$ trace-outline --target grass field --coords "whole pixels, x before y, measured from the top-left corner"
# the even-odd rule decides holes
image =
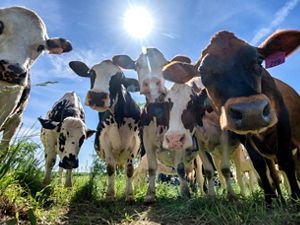
[[[115,202],[110,202],[105,199],[106,185],[106,175],[102,172],[94,172],[87,174],[74,174],[73,189],[64,188],[56,176],[50,186],[44,188],[41,183],[43,175],[41,168],[42,164],[33,157],[38,147],[34,144],[25,142],[18,145],[2,161],[0,168],[0,224],[69,224],[73,225],[96,224],[257,224],[300,224],[300,206],[287,200],[286,205],[275,205],[270,209],[265,208],[262,193],[259,188],[253,193],[234,201],[227,200],[221,190],[218,190],[218,195],[215,201],[195,193],[191,199],[183,199],[178,197],[179,193],[178,186],[157,183],[157,202],[150,206],[143,205],[143,200],[147,187],[146,182],[135,186],[135,193],[136,201],[130,205],[126,204],[124,196],[125,184],[123,175],[117,175],[116,183],[117,196]]]

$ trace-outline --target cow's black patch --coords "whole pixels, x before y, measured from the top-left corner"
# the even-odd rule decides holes
[[[65,143],[66,141],[66,137],[61,133],[60,132],[59,139],[59,149],[62,153],[64,150]]]
[[[1,20],[0,22],[0,36],[3,32],[4,28],[4,24]]]
[[[132,128],[132,124],[130,123],[128,123],[128,126],[131,131]]]
[[[110,121],[109,120],[105,120],[105,124],[109,126],[110,125]]]
[[[79,140],[79,147],[81,147],[85,139],[85,135],[82,135]]]

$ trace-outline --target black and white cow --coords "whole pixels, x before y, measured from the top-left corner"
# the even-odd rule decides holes
[[[86,105],[99,112],[100,121],[99,122],[95,142],[95,148],[98,155],[107,162],[108,184],[107,198],[114,199],[115,195],[114,180],[116,167],[126,165],[126,173],[127,177],[126,188],[126,201],[133,201],[132,177],[134,172],[133,159],[136,155],[140,147],[139,129],[140,115],[140,110],[128,91],[139,91],[138,81],[130,78],[126,78],[118,66],[114,65],[111,60],[105,60],[89,69],[83,62],[75,61],[69,63],[72,70],[81,77],[89,77],[91,82],[91,87],[86,96],[85,103]]]
[[[39,55],[44,51],[48,51],[51,54],[59,54],[71,51],[72,47],[70,43],[64,39],[60,38],[55,38],[49,39],[47,34],[45,25],[40,17],[34,12],[28,9],[20,7],[11,7],[9,8],[0,8],[0,131],[3,131],[3,136],[0,146],[0,150],[6,149],[21,120],[23,112],[27,104],[30,90],[30,77],[29,72],[30,68]]]
[[[85,139],[86,139],[93,135],[96,131],[87,129],[85,123],[85,114],[82,107],[80,99],[75,92],[68,92],[54,104],[52,108],[47,114],[46,119],[38,118],[42,126],[41,135],[41,139],[44,146],[45,154],[45,173],[44,184],[46,185],[50,183],[51,177],[51,172],[56,160],[56,156],[59,155],[60,160],[59,167],[67,170],[67,174],[65,186],[69,187],[72,186],[72,182],[71,177],[72,173],[72,169],[77,168],[79,164],[78,155],[81,147]]]
[[[164,106],[164,102],[167,89],[165,86],[162,71],[163,67],[169,62],[159,50],[155,48],[145,48],[138,58],[137,60],[132,60],[128,55],[117,55],[113,57],[113,62],[121,67],[125,69],[132,69],[136,71],[138,75],[141,94],[145,95],[146,99],[146,104],[142,113],[141,120],[141,125],[143,129],[143,142],[146,152],[148,161],[149,183],[147,194],[145,198],[145,203],[152,203],[155,199],[155,181],[157,170],[162,168],[161,163],[171,169],[167,170],[164,167],[164,171],[172,171],[172,166],[178,172],[182,166],[181,162],[182,160],[181,156],[182,154],[172,150],[171,151],[162,147],[163,137],[169,122],[168,113]],[[171,61],[191,62],[189,58],[182,56],[176,56]],[[185,196],[189,195],[188,189],[183,185],[181,188],[181,194]],[[188,149],[186,153],[188,156],[196,147],[196,143],[192,148]],[[201,189],[202,187],[203,179],[199,176],[198,176]],[[197,166],[199,171],[198,175],[201,173],[201,166]]]

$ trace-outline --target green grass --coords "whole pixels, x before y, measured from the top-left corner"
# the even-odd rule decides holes
[[[105,199],[106,189],[106,175],[98,169],[96,173],[86,174],[74,174],[73,188],[64,188],[55,175],[51,185],[45,188],[41,184],[43,173],[41,169],[41,163],[35,160],[33,156],[40,146],[26,142],[14,147],[14,151],[10,151],[0,165],[0,224],[16,224],[20,223],[29,224],[69,224],[73,225],[98,224],[256,224],[300,224],[300,205],[289,201],[284,205],[274,205],[272,209],[267,209],[264,205],[263,196],[259,188],[253,194],[246,197],[241,197],[235,201],[228,201],[219,189],[216,199],[212,200],[205,196],[194,194],[191,199],[183,199],[179,197],[178,186],[157,183],[157,202],[150,206],[143,205],[143,198],[147,189],[147,184],[143,183],[135,186],[135,195],[136,201],[130,205],[125,202],[124,194],[125,188],[124,175],[116,175],[116,199],[113,203]]]

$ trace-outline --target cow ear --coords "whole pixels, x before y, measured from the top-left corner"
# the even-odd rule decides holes
[[[130,69],[134,70],[136,69],[136,65],[134,60],[133,60],[127,55],[115,55],[117,56],[113,56],[112,60],[113,64],[118,65],[120,67],[124,69]]]
[[[93,135],[93,134],[97,132],[95,130],[87,129],[86,134],[86,139],[87,139]]]
[[[138,80],[137,80],[133,78],[125,78],[123,82],[124,86],[126,87],[127,91],[132,92],[136,92],[140,91],[140,88]]]
[[[274,33],[267,38],[258,48],[258,50],[265,58],[275,53],[280,52],[284,52],[286,57],[287,56],[289,55],[300,46],[300,31],[296,30],[282,30]]]
[[[46,41],[46,48],[49,52],[49,54],[59,54],[67,52],[70,52],[72,50],[72,46],[70,42],[62,38],[51,38]]]
[[[55,129],[59,127],[60,127],[60,122],[56,122],[48,119],[42,119],[40,116],[38,119],[44,129],[54,130]]]
[[[69,63],[69,67],[78,75],[82,77],[90,77],[89,70],[90,70],[88,66],[84,63],[79,61],[72,61],[70,62]]]
[[[165,79],[176,83],[184,83],[188,81],[192,78],[200,75],[197,69],[194,65],[188,63],[178,62],[177,60],[166,65],[163,69],[163,75]]]
[[[179,61],[177,62],[182,62],[186,63],[191,64],[192,61],[191,60],[189,57],[181,55],[178,55],[176,56],[170,60],[170,62]]]

